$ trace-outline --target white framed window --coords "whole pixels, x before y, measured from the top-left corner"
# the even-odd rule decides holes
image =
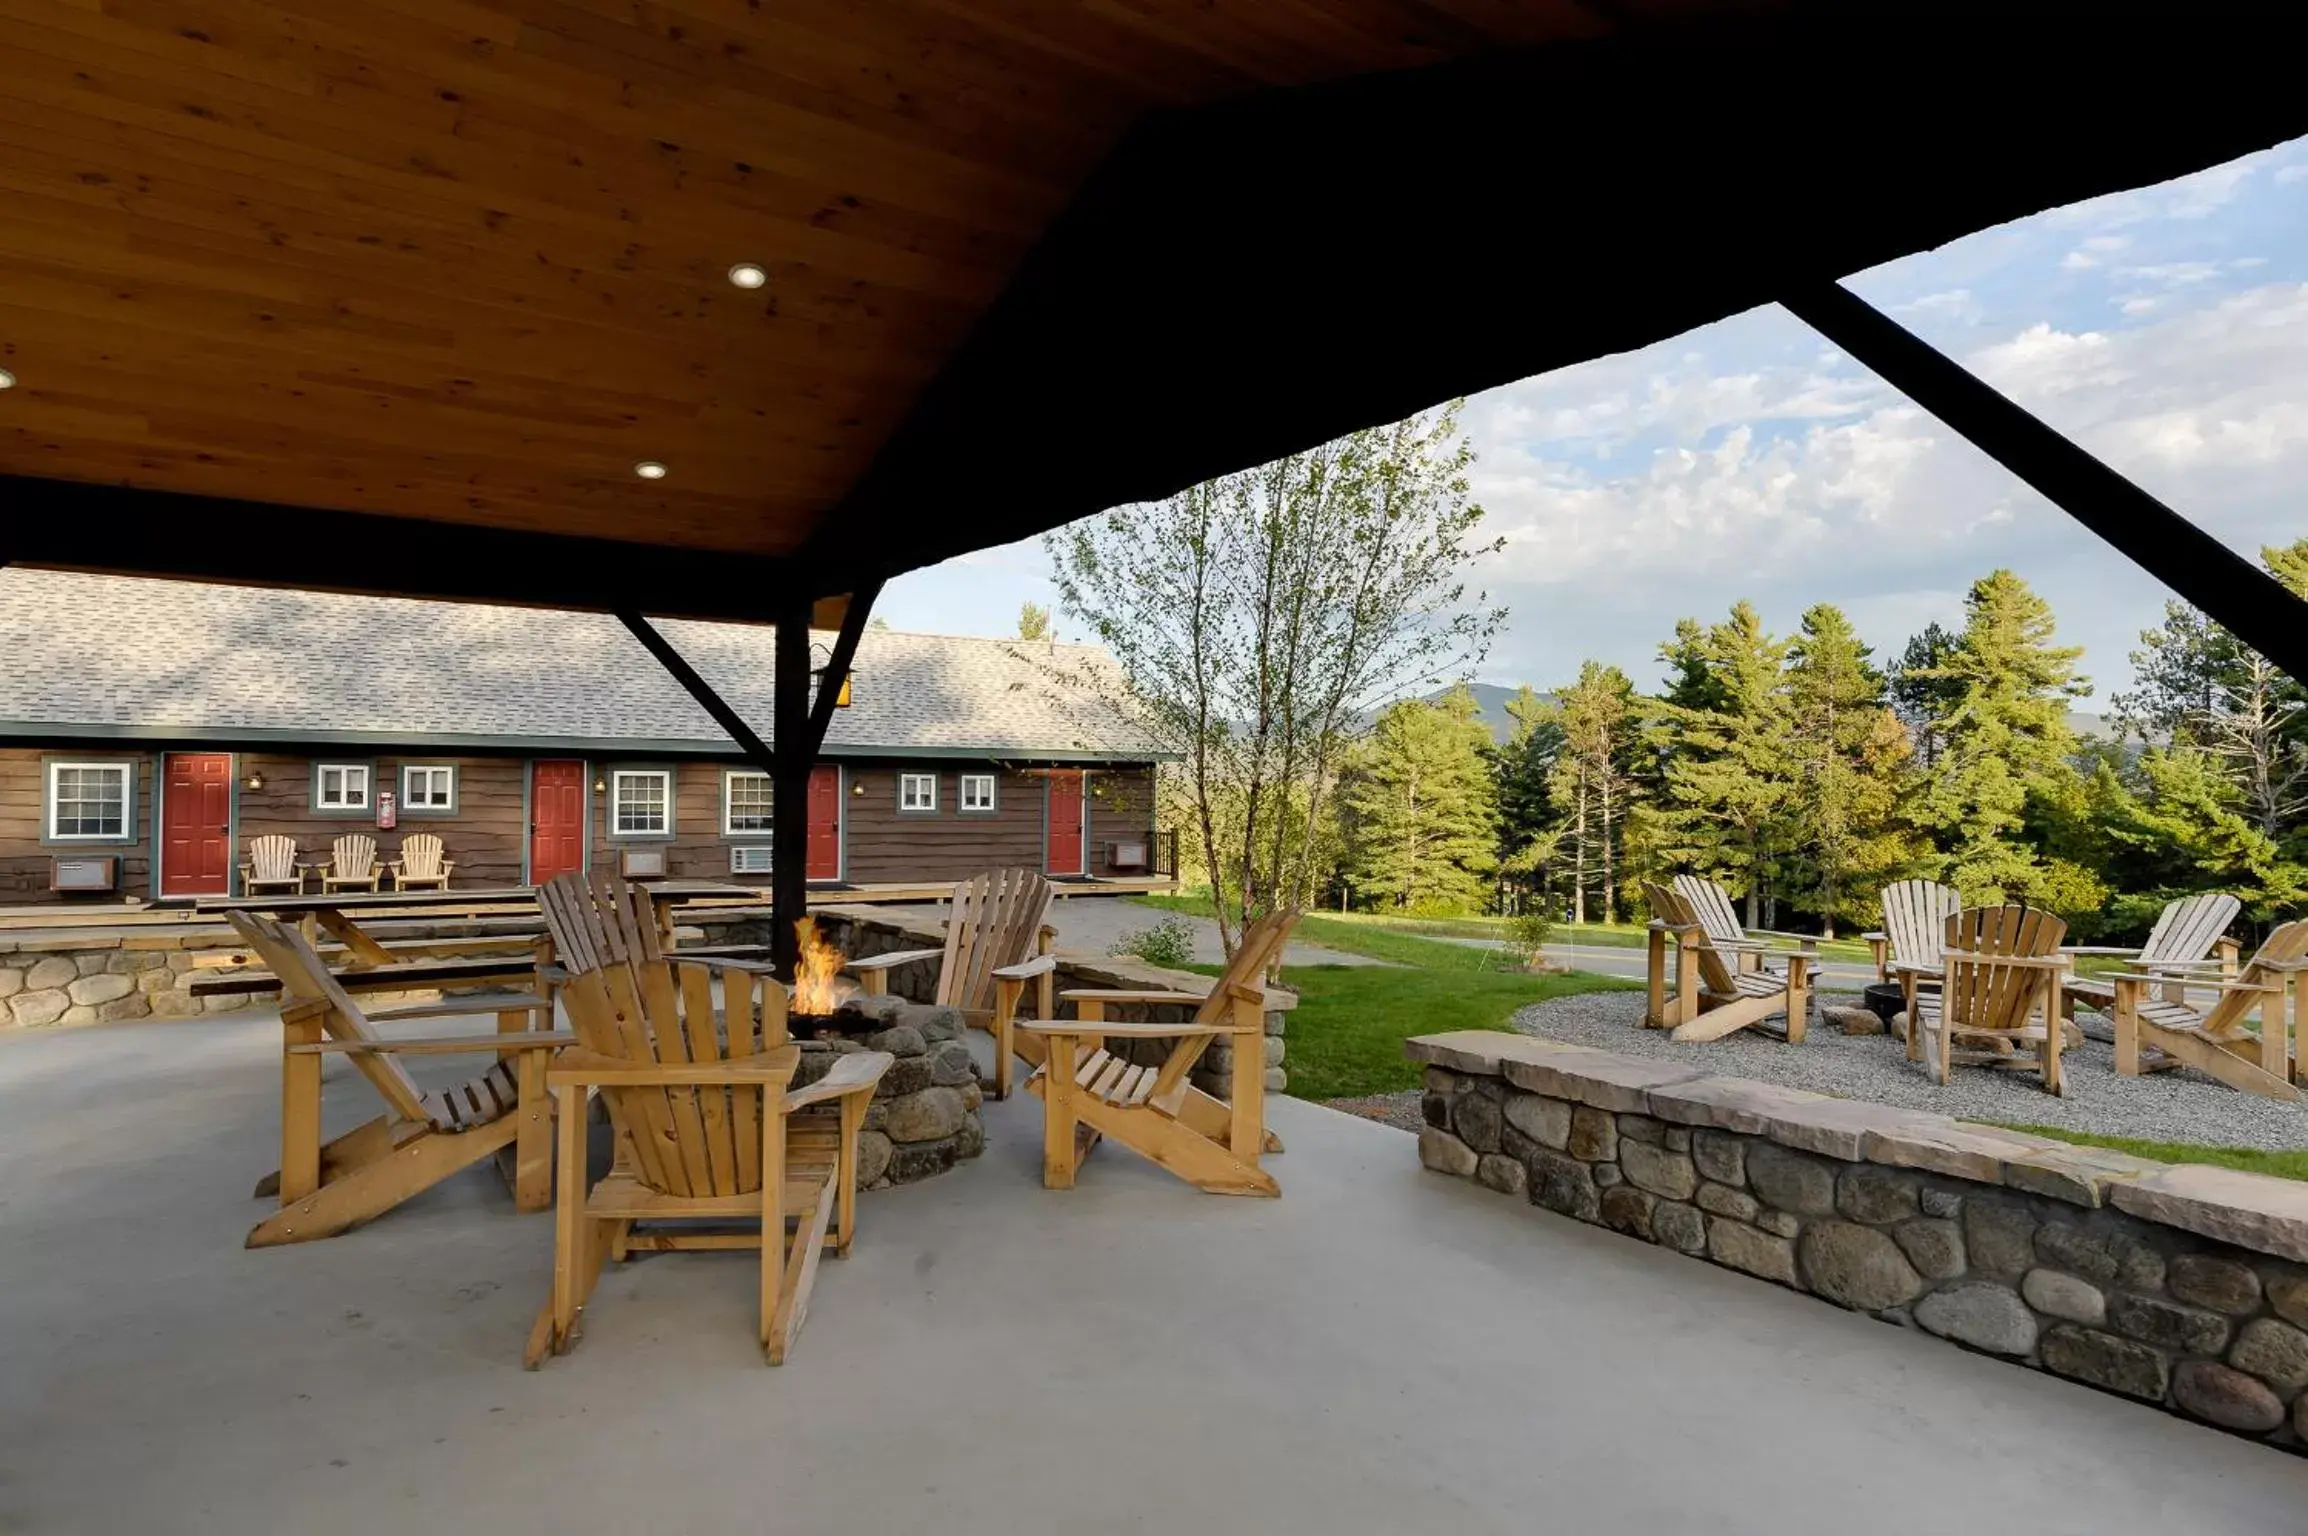
[[[965,773],[959,776],[958,810],[963,813],[992,813],[997,810],[996,787],[996,775],[989,773]]]
[[[314,768],[314,806],[321,810],[362,811],[370,808],[372,770],[369,764],[317,763]]]
[[[407,765],[402,770],[402,810],[452,812],[456,803],[456,769],[450,765]]]
[[[766,834],[771,831],[772,781],[770,775],[759,771],[730,769],[723,775],[724,835]]]
[[[51,761],[47,772],[48,836],[52,841],[124,841],[130,837],[133,764],[122,762]]]
[[[933,773],[900,773],[899,778],[898,811],[905,813],[934,813],[937,809],[938,776]]]
[[[611,775],[611,826],[614,836],[661,836],[670,834],[672,827],[672,784],[670,771],[662,769],[615,770]]]

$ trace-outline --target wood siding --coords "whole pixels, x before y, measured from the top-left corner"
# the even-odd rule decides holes
[[[1154,825],[1155,770],[1150,766],[1094,770],[1089,777],[1089,846],[1087,850],[1087,871],[1094,876],[1111,874],[1108,844],[1118,841],[1150,842]]]
[[[82,742],[54,746],[0,747],[0,902],[13,905],[51,902],[115,902],[125,897],[148,898],[152,890],[154,753],[121,750],[106,742]],[[45,761],[53,756],[98,762],[131,760],[136,763],[128,842],[46,847]],[[57,893],[51,890],[52,859],[59,855],[113,856],[119,859],[117,890],[105,893]]]
[[[237,790],[236,862],[245,859],[250,839],[271,833],[291,837],[315,874],[339,835],[363,831],[377,840],[380,863],[396,856],[402,837],[421,830],[441,837],[445,856],[455,861],[451,888],[515,885],[523,883],[526,833],[526,759],[458,756],[435,753],[370,754],[357,751],[326,750],[293,753],[269,750],[239,754],[235,769],[243,782]],[[395,830],[379,830],[374,807],[376,791],[389,789],[399,797],[401,767],[412,764],[453,766],[457,773],[455,814],[399,812]],[[356,814],[312,810],[314,767],[322,762],[373,764],[371,809]],[[251,772],[262,776],[263,788],[250,791],[244,782]]]
[[[1043,784],[1039,778],[990,763],[923,760],[843,760],[847,883],[958,881],[995,867],[1042,868]],[[938,775],[937,808],[933,813],[900,813],[897,808],[899,774],[929,772]],[[996,810],[992,814],[959,812],[960,775],[965,771],[996,773]]]

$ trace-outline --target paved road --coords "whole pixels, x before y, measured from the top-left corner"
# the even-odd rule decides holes
[[[1053,902],[1051,922],[1058,929],[1058,948],[1093,954],[1107,954],[1124,934],[1153,927],[1169,914],[1112,896],[1080,896]],[[1367,965],[1380,963],[1361,956],[1295,942],[1285,952],[1285,965]],[[1194,958],[1198,963],[1222,964],[1225,959],[1214,919],[1187,916],[1195,935]],[[943,903],[895,905],[892,910],[931,915],[942,914]]]
[[[1647,953],[1644,948],[1597,945],[1548,944],[1544,951],[1550,959],[1578,970],[1641,979],[1647,975]],[[1836,990],[1859,990],[1876,979],[1872,965],[1839,960],[1830,960],[1812,966],[1812,974]],[[1494,940],[1462,939],[1453,941],[1479,947],[1499,948]]]

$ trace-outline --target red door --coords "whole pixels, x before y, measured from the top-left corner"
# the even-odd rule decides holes
[[[1081,875],[1085,873],[1085,772],[1080,770],[1052,771],[1047,779],[1046,872],[1053,875]]]
[[[231,871],[232,760],[229,754],[169,753],[163,758],[161,894],[165,897],[227,894]]]
[[[586,807],[585,766],[581,761],[556,760],[533,762],[530,787],[531,815],[530,881],[539,885],[559,875],[579,871],[583,868]]]
[[[817,765],[812,767],[808,789],[806,878],[812,881],[839,881],[842,877],[841,814],[841,774],[838,765]]]

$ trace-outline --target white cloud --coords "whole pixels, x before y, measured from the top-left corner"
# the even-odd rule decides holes
[[[1970,322],[1979,317],[1979,306],[1968,288],[1956,288],[1926,295],[1894,307],[1897,312],[1931,318],[1940,318]]]
[[[2276,170],[2273,178],[2277,185],[2287,185],[2299,180],[2308,179],[2308,162],[2285,164]]]
[[[2182,287],[2211,281],[2219,275],[2221,268],[2219,262],[2198,260],[2158,264],[2119,267],[2114,271],[2117,277],[2158,283],[2168,287]]]

